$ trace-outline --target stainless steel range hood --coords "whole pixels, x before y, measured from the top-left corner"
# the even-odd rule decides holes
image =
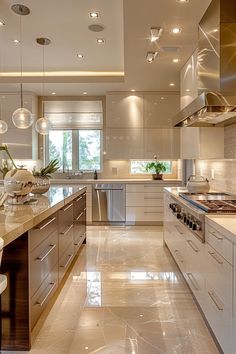
[[[220,126],[232,124],[236,122],[236,0],[212,0],[210,5],[199,24],[198,44],[197,73],[196,83],[199,95],[195,100],[176,115],[173,119],[173,126]]]

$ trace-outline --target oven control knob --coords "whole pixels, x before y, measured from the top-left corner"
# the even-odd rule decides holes
[[[183,220],[186,225],[187,222],[187,216],[185,214]]]
[[[187,217],[186,220],[186,225],[189,226],[190,219]]]
[[[189,220],[189,225],[188,223],[189,228],[192,228],[193,223],[192,220]]]
[[[193,222],[192,225],[192,230],[195,231],[197,230],[197,224]]]
[[[181,219],[182,217],[181,213],[177,213],[177,219]]]

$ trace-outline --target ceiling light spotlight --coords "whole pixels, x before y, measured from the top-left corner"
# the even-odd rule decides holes
[[[87,95],[87,92],[83,92],[83,95]]]
[[[84,55],[80,53],[76,55],[78,56],[77,57],[80,59],[81,59],[85,56]]]
[[[135,92],[136,90],[135,89],[131,89],[131,92]]]
[[[102,44],[105,43],[105,39],[103,38],[97,38],[97,42],[98,44]]]
[[[52,92],[51,95],[56,95],[56,92]]]
[[[150,63],[154,62],[156,55],[157,57],[158,52],[147,52],[146,59],[148,63]]]
[[[182,29],[179,27],[176,27],[172,28],[171,32],[174,34],[178,34],[181,33]]]
[[[89,12],[89,16],[92,18],[96,18],[100,17],[100,13],[97,11],[91,11],[93,12]]]
[[[188,3],[190,1],[188,0],[176,0],[177,3]]]
[[[179,63],[180,60],[178,58],[174,58],[172,61],[174,62],[172,63]]]
[[[163,30],[163,28],[159,27],[151,27],[150,29],[150,33],[151,37],[150,38],[151,42],[156,42],[154,41],[159,40],[162,34]]]
[[[172,87],[176,85],[174,83],[171,83],[168,85]]]
[[[0,21],[0,26],[5,26],[5,23],[2,21]]]
[[[20,40],[16,39],[14,39],[13,42],[15,44],[20,44]]]

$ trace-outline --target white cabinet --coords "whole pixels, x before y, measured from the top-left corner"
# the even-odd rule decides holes
[[[143,96],[137,95],[113,94],[109,94],[106,98],[106,128],[138,128],[143,127]]]
[[[143,224],[150,223],[158,225],[163,223],[164,208],[163,203],[163,197],[164,193],[163,188],[167,185],[162,182],[157,182],[156,184],[152,183],[138,184],[126,184],[126,220],[127,224]],[[176,183],[170,182],[168,185],[179,185]]]
[[[136,129],[138,128],[130,129],[112,129],[108,128],[106,131],[105,147],[106,155],[106,159],[122,159],[120,160],[129,159],[143,159],[143,129]]]
[[[181,70],[180,77],[180,87],[181,97],[180,101],[181,109],[182,109],[192,102],[198,95],[197,74],[197,50],[195,50],[191,57],[189,59],[186,63]]]
[[[27,129],[19,129],[14,126],[12,122],[12,115],[15,110],[20,107],[20,93],[9,93],[5,94],[1,94],[0,99],[2,110],[2,119],[6,121],[8,125],[8,132],[0,136],[0,143],[8,145],[10,153],[14,159],[38,159],[38,143],[37,138],[38,136],[33,126]],[[36,120],[37,106],[37,97],[33,94],[28,93],[23,95],[24,103],[24,107],[30,110],[33,114]]]
[[[185,127],[181,128],[180,151],[181,158],[186,159],[212,159],[210,158],[220,159],[224,158],[224,128],[194,127]]]
[[[170,129],[144,129],[144,159],[152,159],[155,154],[158,159],[180,159],[180,128],[172,128],[174,129],[168,128]]]
[[[144,104],[144,128],[168,128],[172,127],[172,119],[174,115],[178,113],[180,105],[179,102],[179,95],[171,94],[158,94],[148,94],[143,96]]]

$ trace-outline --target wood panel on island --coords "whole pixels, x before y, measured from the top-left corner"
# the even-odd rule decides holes
[[[82,244],[86,242],[86,191],[84,193],[78,196],[37,225],[7,245],[4,249],[1,268],[1,272],[7,275],[8,281],[8,287],[2,295],[1,300],[2,309],[1,314],[2,333],[1,338],[1,350],[30,350],[32,342],[32,332],[41,315],[47,306],[55,300],[56,293],[74,260]]]

